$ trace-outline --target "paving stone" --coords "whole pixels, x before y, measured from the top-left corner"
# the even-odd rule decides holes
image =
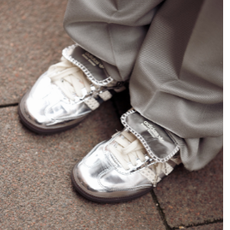
[[[198,171],[190,172],[185,169],[182,164],[178,167],[155,188],[154,191],[162,208],[166,218],[166,220],[170,227],[187,226],[195,225],[202,223],[212,222],[216,220],[222,220],[223,216],[223,153],[221,152],[204,168]]]
[[[213,224],[209,224],[201,226],[193,227],[187,229],[189,230],[222,230],[223,228],[223,223],[215,223]]]
[[[1,52],[0,61],[0,105],[18,103],[21,97],[34,83],[37,78],[51,65],[59,61],[61,56],[62,49],[69,45],[74,44],[64,31],[63,26],[63,18],[67,2],[67,0],[57,0],[53,1],[41,0],[1,0],[0,5],[0,48]]]
[[[70,173],[74,165],[89,151],[99,142],[109,138],[114,133],[115,129],[120,129],[121,126],[111,102],[107,101],[98,110],[94,112],[77,127],[62,133],[49,136],[36,135],[23,127],[19,121],[16,107],[0,108],[0,151],[1,155],[0,162],[0,229],[66,229],[139,229],[150,229],[165,230],[160,216],[150,194],[136,200],[127,203],[110,205],[108,204],[98,204],[87,201],[75,192],[74,193],[70,178]]]

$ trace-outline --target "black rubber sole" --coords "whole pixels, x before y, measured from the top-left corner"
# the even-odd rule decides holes
[[[75,127],[82,121],[87,117],[84,117],[80,120],[77,122],[73,124],[64,126],[65,127],[60,127],[47,129],[41,128],[43,127],[36,126],[28,121],[23,114],[23,112],[21,110],[23,106],[21,105],[23,98],[22,99],[18,107],[18,112],[21,123],[26,127],[33,132],[37,134],[44,135],[49,135],[59,133],[70,129]]]
[[[132,196],[127,197],[109,198],[96,197],[88,194],[84,191],[82,189],[76,182],[73,175],[73,171],[72,170],[71,177],[72,183],[75,190],[78,193],[88,200],[98,203],[103,203],[101,204],[110,203],[116,203],[127,202],[138,198],[149,193],[152,189],[151,187],[142,192]]]

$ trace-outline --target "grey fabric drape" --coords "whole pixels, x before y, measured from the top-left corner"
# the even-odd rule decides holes
[[[89,52],[102,59],[107,70],[112,77],[119,81],[130,80],[129,88],[132,106],[145,117],[163,127],[170,130],[180,144],[182,161],[187,169],[196,170],[205,166],[222,148],[222,87],[223,83],[222,76],[222,19],[223,3],[219,0],[168,0],[164,1],[158,0],[146,0],[142,1],[136,0],[129,1],[109,0],[86,1],[80,0],[69,0],[64,20],[64,27],[72,39]]]

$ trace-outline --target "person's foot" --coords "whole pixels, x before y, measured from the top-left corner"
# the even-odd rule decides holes
[[[101,103],[111,98],[114,92],[121,89],[120,82],[117,82],[110,77],[108,77],[101,62],[93,56],[78,46],[74,45],[63,50],[63,56],[60,63],[50,66],[48,70],[42,75],[39,78],[31,90],[24,95],[19,105],[19,115],[23,124],[33,131],[40,134],[50,134],[66,130],[75,126],[85,118],[90,113],[99,107]],[[98,75],[103,80],[97,80],[94,76]]]
[[[163,177],[171,173],[175,166],[181,163],[179,153],[179,147],[169,136],[165,130],[140,116],[138,113],[133,110],[122,117],[122,121],[126,128],[121,132],[116,133],[109,141],[105,141],[99,144],[80,162],[74,166],[72,173],[72,181],[75,188],[82,196],[92,201],[102,203],[111,203],[128,201],[139,197],[149,192],[157,183],[161,181]]]

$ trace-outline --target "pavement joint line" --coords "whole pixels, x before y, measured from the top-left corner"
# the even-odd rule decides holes
[[[165,215],[162,208],[161,207],[156,195],[152,189],[151,193],[153,200],[155,203],[158,209],[158,211],[166,228],[166,230],[174,230],[183,229],[183,228],[180,227],[184,227],[184,229],[189,229],[189,228],[201,226],[209,225],[217,223],[223,223],[223,219],[209,220],[204,221],[206,222],[186,225],[181,224],[179,227],[173,227],[171,228],[168,224],[166,220]]]
[[[168,224],[166,220],[165,215],[162,208],[161,209],[160,203],[159,203],[156,195],[152,189],[151,193],[153,200],[155,203],[158,209],[158,211],[166,228],[166,230],[173,230],[184,229],[179,227],[184,227],[185,229],[194,227],[201,226],[209,225],[217,223],[223,223],[223,219],[218,219],[213,221],[209,220],[206,221],[202,223],[199,223],[187,225],[182,225],[178,227],[173,227],[171,228]],[[119,112],[116,102],[115,103],[116,99],[114,98],[111,99],[111,100],[116,113],[118,118],[120,118],[121,114]]]
[[[1,108],[14,107],[19,105],[19,103],[14,103],[10,104],[0,105],[0,109]]]
[[[164,225],[165,225],[166,230],[172,230],[172,229],[168,224],[166,220],[165,215],[162,208],[161,207],[156,195],[154,192],[154,190],[152,190],[151,193],[153,200],[157,207],[158,211],[160,215]]]
[[[204,226],[211,225],[217,223],[223,223],[223,219],[218,219],[213,221],[209,220],[208,220],[202,223],[199,223],[187,225],[181,225],[181,226],[185,227],[183,228],[185,229],[187,229],[195,227]],[[172,230],[173,230],[184,229],[179,227],[173,227]]]

